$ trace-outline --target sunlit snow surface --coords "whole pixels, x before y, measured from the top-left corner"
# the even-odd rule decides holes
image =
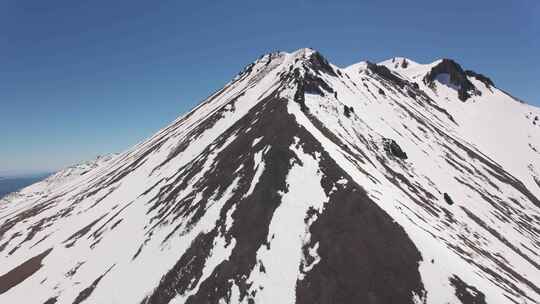
[[[418,268],[425,293],[412,293],[404,302],[460,303],[450,279],[456,276],[485,295],[485,303],[534,303],[540,301],[540,120],[540,109],[517,101],[506,93],[475,78],[468,78],[481,93],[462,102],[444,76],[430,85],[422,79],[439,61],[424,65],[399,57],[380,63],[409,84],[402,87],[372,71],[367,63],[359,63],[343,69],[329,64],[330,71],[313,64],[314,50],[302,49],[292,53],[275,53],[263,56],[248,67],[221,90],[147,140],[122,153],[63,170],[45,180],[0,200],[0,303],[200,303],[294,303],[298,297],[296,286],[324,260],[319,241],[314,242],[310,227],[324,214],[332,193],[353,185],[361,186],[372,201],[403,228],[422,256]],[[348,176],[337,176],[332,185],[326,185],[322,152]],[[297,102],[299,78],[306,79],[313,75],[321,93],[306,91],[302,102]],[[313,146],[305,136],[279,129],[290,122],[316,140],[323,151],[310,151]],[[407,159],[398,159],[383,148],[385,139],[392,139],[407,153]],[[223,295],[203,302],[200,294],[219,289],[211,283],[227,278]],[[443,199],[444,192],[452,196],[452,206]],[[274,103],[283,103],[285,110],[282,114]],[[14,272],[26,272],[22,279],[15,278]],[[344,106],[354,109],[346,116]]]

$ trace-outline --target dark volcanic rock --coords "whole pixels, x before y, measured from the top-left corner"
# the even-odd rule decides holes
[[[101,280],[114,266],[113,264],[104,274],[103,274],[94,280],[91,285],[81,291],[75,299],[73,303],[74,304],[78,304],[83,302],[91,295],[93,291]]]
[[[448,193],[444,193],[443,197],[447,204],[452,205],[454,204],[454,202]]]
[[[467,284],[461,280],[458,276],[455,275],[449,279],[450,283],[455,289],[455,294],[461,302],[463,304],[486,304],[485,295],[481,292],[475,287]]]
[[[372,201],[368,197],[363,189],[356,185],[335,191],[332,195],[327,209],[310,228],[313,242],[319,241],[319,253],[321,260],[311,271],[307,273],[305,279],[297,281],[297,303],[381,303],[413,303],[412,297],[413,293],[423,297],[423,285],[419,276],[417,263],[421,260],[421,256],[402,229],[396,224]],[[334,179],[338,172],[326,171],[333,167],[325,167],[326,174],[330,173],[327,179]]]
[[[351,106],[344,105],[344,115],[348,118],[352,117],[351,116],[351,113],[354,113],[354,108]]]
[[[403,88],[407,83],[407,81],[397,76],[388,69],[387,67],[380,65],[375,64],[368,61],[367,64],[367,68],[372,72],[378,75],[384,79],[395,84],[401,88]]]
[[[51,248],[36,256],[29,259],[0,277],[0,295],[8,291],[8,290],[22,282],[31,276],[36,272],[42,267],[42,260],[51,252],[52,248]]]
[[[337,76],[337,75],[334,71],[334,70],[326,59],[320,53],[316,51],[310,56],[309,61],[310,64],[312,68],[316,71],[321,71],[333,76]]]
[[[439,75],[448,74],[450,83],[458,87],[458,98],[463,101],[466,101],[471,95],[477,93],[475,86],[468,80],[467,76],[459,64],[454,61],[450,59],[443,59],[440,63],[433,67],[429,73],[423,79],[424,83],[432,85]]]
[[[405,59],[404,58],[401,64],[401,67],[404,69],[408,67],[409,66],[409,62]]]
[[[50,298],[42,304],[53,304],[57,303],[57,299],[56,297],[52,297]]]
[[[407,155],[396,142],[392,139],[384,138],[383,141],[383,146],[385,151],[389,154],[393,156],[404,160],[408,158]]]
[[[297,136],[301,138],[304,150],[320,153],[320,169],[323,174],[321,183],[330,199],[323,214],[319,214],[310,228],[311,240],[304,248],[305,256],[308,249],[318,243],[318,253],[321,259],[306,275],[304,279],[297,281],[296,294],[296,303],[413,303],[412,295],[417,294],[421,299],[426,294],[418,271],[418,264],[422,257],[403,229],[370,199],[364,189],[354,181],[342,168],[338,166],[316,139],[302,127],[298,126]],[[336,183],[343,175],[348,181],[347,186]],[[315,126],[321,126],[316,117],[308,116]]]
[[[477,73],[471,70],[466,70],[465,73],[468,76],[473,77],[482,82],[489,88],[495,86],[492,80],[483,74]]]

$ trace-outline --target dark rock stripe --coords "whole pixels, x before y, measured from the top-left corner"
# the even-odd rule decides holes
[[[80,292],[73,302],[73,304],[78,304],[84,301],[90,296],[101,280],[115,265],[112,265],[107,271],[92,282],[92,284]]]
[[[402,228],[370,199],[360,185],[356,184],[348,174],[335,163],[316,139],[302,127],[296,126],[296,132],[304,151],[311,153],[320,152],[320,168],[324,175],[321,185],[329,196],[329,200],[324,211],[310,227],[311,241],[306,247],[319,243],[317,252],[321,259],[305,277],[297,282],[297,303],[413,303],[413,293],[423,298],[424,290],[418,269],[418,264],[422,257]],[[349,182],[345,185],[336,183],[343,176]]]
[[[0,294],[4,293],[10,289],[16,286],[31,276],[36,272],[42,267],[42,260],[52,251],[52,247],[42,253],[29,259],[0,277]]]
[[[77,240],[88,233],[94,225],[95,225],[109,213],[106,213],[86,226],[82,228],[74,233],[67,239],[62,243],[64,243],[66,248],[72,247],[75,244]]]
[[[481,292],[475,287],[467,284],[460,279],[457,275],[455,275],[449,279],[450,283],[455,289],[455,294],[458,298],[462,304],[486,304],[485,299],[485,295]]]
[[[52,297],[50,298],[42,304],[53,304],[57,303],[57,299],[56,297]]]

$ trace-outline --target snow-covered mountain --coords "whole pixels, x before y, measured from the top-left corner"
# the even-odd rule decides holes
[[[251,64],[223,88],[152,137],[125,152],[86,169],[62,173],[0,201],[0,303],[438,303],[539,303],[540,297],[540,109],[521,102],[497,87],[488,77],[465,69],[448,58],[424,65],[405,58],[395,58],[376,64],[365,61],[345,68],[336,67],[314,50],[304,48],[295,52],[267,54]]]

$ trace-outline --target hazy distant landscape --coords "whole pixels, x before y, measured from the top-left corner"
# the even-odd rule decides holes
[[[29,176],[7,177],[0,177],[0,198],[12,192],[14,192],[27,186],[46,178],[50,174],[41,174]]]

